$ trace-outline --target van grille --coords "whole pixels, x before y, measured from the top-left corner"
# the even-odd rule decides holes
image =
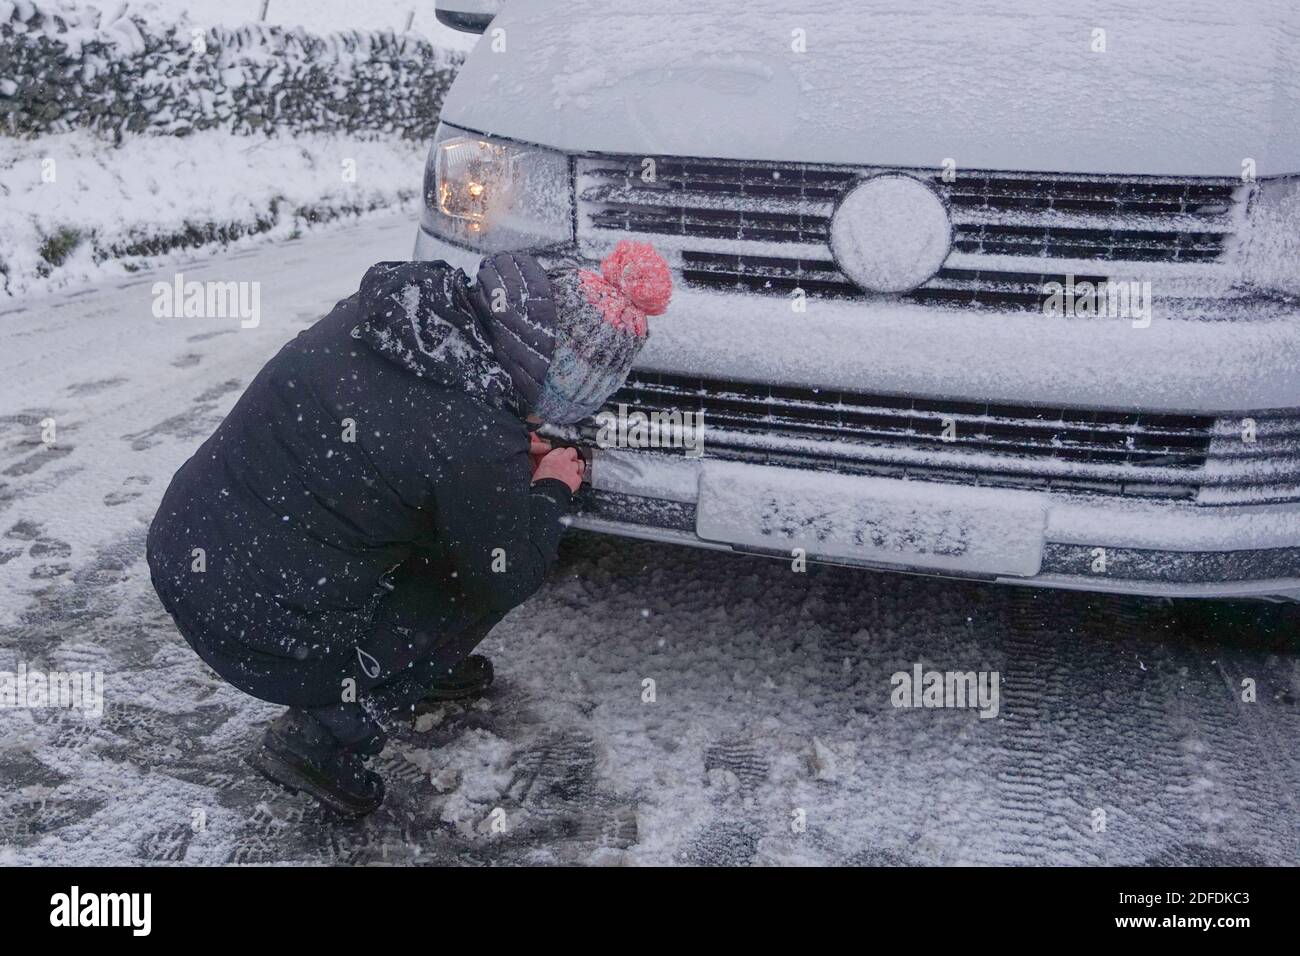
[[[710,160],[656,160],[652,182],[644,181],[642,157],[602,156],[579,160],[580,239],[600,245],[602,232],[656,237],[675,257],[688,284],[699,287],[750,293],[785,293],[799,287],[812,294],[857,298],[864,294],[838,270],[827,246],[835,203],[860,179],[879,172],[905,172],[930,181],[948,203],[954,224],[954,247],[942,271],[906,298],[918,301],[1020,308],[1041,305],[1043,284],[1073,275],[1076,282],[1140,278],[1159,268],[1161,294],[1216,297],[1230,294],[1231,280],[1224,268],[1233,257],[1235,212],[1249,188],[1232,178],[1206,179],[958,172],[953,183],[932,171]]]
[[[1291,412],[1252,416],[1252,441],[1241,441],[1242,420],[1200,415],[1126,412],[926,399],[720,381],[636,370],[606,407],[646,413],[703,412],[704,457],[965,484],[1222,503],[1300,500],[1300,420]],[[584,427],[586,440],[595,440],[595,424]]]

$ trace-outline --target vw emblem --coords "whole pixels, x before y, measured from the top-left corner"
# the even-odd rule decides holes
[[[841,271],[866,292],[895,293],[911,291],[926,282],[941,268],[949,253],[952,243],[952,225],[944,202],[933,188],[916,178],[899,174],[882,174],[863,181],[843,197],[832,218],[830,234],[830,249]]]

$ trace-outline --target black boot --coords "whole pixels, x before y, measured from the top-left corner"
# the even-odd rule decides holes
[[[342,816],[353,818],[368,814],[380,806],[384,798],[383,778],[365,767],[363,752],[374,748],[362,745],[361,750],[344,745],[318,720],[305,710],[289,709],[269,726],[261,744],[250,757],[250,763],[268,779],[293,792],[303,792],[316,800],[324,807]]]
[[[440,673],[425,685],[425,692],[415,710],[427,709],[443,702],[461,700],[481,696],[491,684],[494,678],[494,668],[489,658],[473,653],[458,662],[449,669]]]

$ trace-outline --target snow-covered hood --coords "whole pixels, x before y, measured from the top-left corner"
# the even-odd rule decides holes
[[[1239,175],[1249,158],[1260,175],[1300,173],[1300,15],[1292,0],[1002,0],[979,9],[913,0],[823,0],[802,11],[787,0],[510,0],[468,59],[444,105],[443,118],[453,124],[573,151],[937,167],[950,157],[959,168],[1174,175]]]

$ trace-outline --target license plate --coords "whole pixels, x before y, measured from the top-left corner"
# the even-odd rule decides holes
[[[1041,569],[1046,511],[1034,495],[1025,492],[841,475],[710,461],[702,471],[697,512],[697,534],[704,539],[762,551],[791,553],[798,547],[809,557],[986,575],[1033,576]]]

